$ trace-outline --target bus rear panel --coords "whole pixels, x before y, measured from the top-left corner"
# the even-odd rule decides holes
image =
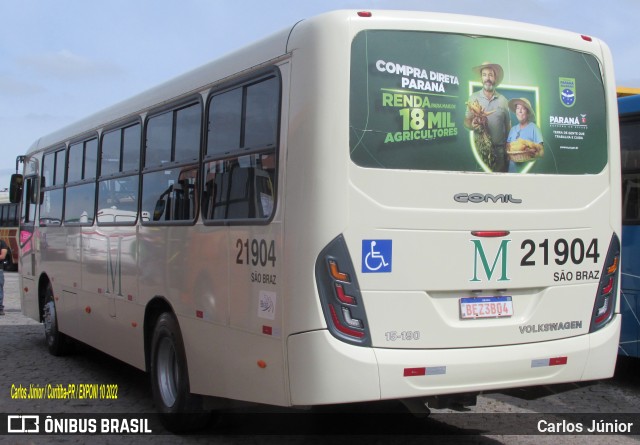
[[[382,17],[374,13],[372,19],[354,19],[340,37],[351,41],[349,77],[334,74],[332,86],[348,80],[349,90],[333,87],[335,94],[349,93],[348,114],[320,98],[317,120],[341,129],[348,118],[348,134],[337,130],[332,140],[321,137],[310,143],[315,151],[328,154],[313,160],[325,177],[305,178],[316,186],[309,203],[328,212],[324,216],[300,201],[287,201],[288,212],[295,206],[314,220],[295,214],[295,224],[315,226],[312,235],[287,231],[287,238],[320,250],[312,259],[318,298],[326,328],[294,334],[287,340],[293,405],[431,396],[612,377],[620,328],[618,288],[620,241],[617,138],[610,57],[605,46],[591,38],[526,26],[515,36],[509,23],[488,21],[493,35],[464,18]],[[322,87],[330,82],[306,73]],[[328,66],[323,54],[318,55],[317,66]],[[488,85],[483,76],[489,70],[494,75]],[[298,180],[290,167],[288,181]],[[290,157],[296,140],[289,138]]]

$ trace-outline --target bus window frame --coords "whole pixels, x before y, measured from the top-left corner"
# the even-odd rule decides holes
[[[274,65],[247,76],[243,76],[230,82],[217,85],[209,90],[204,106],[204,119],[207,124],[203,129],[202,158],[200,164],[201,190],[200,217],[205,226],[267,226],[274,220],[278,205],[279,176],[280,172],[280,152],[281,138],[283,85],[282,74],[278,66]],[[235,218],[211,219],[205,218],[204,211],[205,190],[206,186],[205,179],[205,166],[211,162],[228,161],[248,156],[259,155],[273,153],[275,160],[274,168],[273,197],[272,210],[269,218]],[[256,147],[242,147],[213,155],[207,154],[209,139],[210,113],[211,103],[216,96],[226,93],[238,88],[246,88],[275,77],[278,90],[277,109],[274,139],[273,144]],[[240,126],[243,133],[246,120],[245,108],[246,104],[246,95],[243,91],[242,98],[242,116]],[[244,141],[243,134],[240,134],[240,146]]]
[[[65,188],[67,164],[67,157],[68,145],[66,142],[62,145],[55,145],[52,149],[44,151],[42,159],[43,167],[40,176],[40,194],[37,204],[38,226],[43,227],[61,227],[64,221],[65,203]],[[45,203],[45,197],[48,193],[52,193],[59,190],[62,190],[62,203],[60,211],[60,219],[58,224],[43,222],[42,215],[42,207]],[[50,158],[53,159],[51,185],[48,185],[44,167],[48,164],[45,161]],[[58,164],[60,152],[64,154],[64,168],[62,169],[63,177],[60,182],[58,176],[60,167]]]
[[[194,226],[198,220],[200,212],[200,195],[202,191],[201,182],[201,171],[203,138],[205,118],[204,101],[200,94],[195,94],[178,100],[152,110],[145,116],[142,131],[141,153],[140,158],[138,209],[138,220],[142,226]],[[144,199],[144,182],[146,176],[162,171],[167,171],[177,169],[190,170],[196,168],[195,198],[194,203],[196,207],[193,218],[186,220],[167,220],[153,221],[154,210],[149,211],[150,216],[148,220],[141,217],[145,211],[143,207]],[[177,112],[198,104],[200,113],[200,121],[198,149],[197,159],[189,159],[175,160],[176,148],[176,134]],[[163,164],[146,166],[148,131],[149,120],[167,113],[172,113],[171,160]],[[158,199],[153,209],[157,208]]]
[[[141,207],[141,173],[143,146],[144,128],[144,123],[142,118],[137,114],[134,119],[130,117],[115,124],[104,128],[101,133],[99,142],[97,183],[96,188],[96,226],[135,226],[140,219]],[[136,194],[136,216],[134,221],[118,222],[104,222],[99,221],[98,215],[100,200],[100,187],[102,183],[123,178],[133,177],[137,177],[138,183]],[[118,171],[104,175],[102,173],[103,140],[106,134],[117,132],[120,134],[120,154]],[[138,145],[138,151],[137,155],[138,159],[137,167],[135,169],[123,170],[124,149],[125,131],[136,126],[139,126]]]
[[[96,191],[99,165],[100,147],[100,133],[93,131],[72,139],[67,142],[66,155],[66,161],[62,220],[61,225],[68,226],[92,226],[96,219],[97,194]],[[67,219],[67,194],[70,189],[76,190],[85,187],[89,184],[93,184],[93,215],[88,215],[90,219],[85,222],[70,220]],[[82,169],[81,178],[73,181],[69,181],[70,156],[71,148],[79,144],[82,144]],[[95,160],[95,167],[93,172],[89,172],[89,176],[87,177],[86,167],[87,149],[87,144],[94,140],[96,145]]]
[[[196,94],[182,99],[152,110],[145,116],[142,131],[141,153],[140,160],[140,171],[144,176],[144,173],[159,169],[165,169],[174,166],[190,164],[199,162],[202,157],[204,114],[205,116],[204,103],[201,94]],[[200,124],[198,157],[191,159],[183,159],[176,161],[175,156],[176,132],[176,113],[197,104],[200,106]],[[168,113],[172,113],[171,160],[162,164],[146,165],[148,133],[149,129],[149,121],[162,115]]]

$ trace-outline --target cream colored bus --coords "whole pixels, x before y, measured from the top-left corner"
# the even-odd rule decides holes
[[[474,394],[490,390],[606,378],[613,375],[620,329],[618,282],[620,218],[620,158],[615,86],[610,51],[597,38],[531,25],[483,18],[415,12],[339,11],[304,20],[281,32],[36,141],[24,157],[24,175],[16,175],[12,195],[22,195],[20,269],[23,313],[44,323],[46,340],[52,354],[63,354],[70,339],[79,340],[149,373],[155,400],[168,428],[177,432],[202,424],[200,413],[212,401],[236,400],[283,406],[307,406],[393,399],[424,406],[434,396]]]

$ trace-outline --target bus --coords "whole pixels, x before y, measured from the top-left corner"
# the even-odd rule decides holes
[[[634,357],[640,357],[640,293],[640,264],[637,259],[640,252],[640,195],[638,191],[640,187],[640,146],[638,142],[640,138],[640,94],[626,97],[620,97],[618,101],[620,118],[620,131],[622,174],[622,242],[623,249],[621,277],[621,311],[623,321],[619,349],[619,355]]]
[[[52,354],[62,354],[73,338],[148,372],[156,406],[168,430],[181,431],[202,426],[211,410],[231,401],[287,407],[307,407],[397,399],[418,410],[472,401],[483,391],[607,378],[613,376],[619,338],[620,158],[616,95],[610,51],[598,38],[543,27],[486,18],[407,11],[334,11],[311,18],[35,141],[23,157],[23,172],[12,179],[11,196],[22,199],[20,268],[22,309],[27,316],[43,322],[47,345]]]
[[[18,266],[18,228],[19,224],[18,220],[19,204],[10,202],[8,192],[0,192],[0,239],[4,240],[9,249],[8,255],[4,261],[4,270],[9,271],[16,271]]]

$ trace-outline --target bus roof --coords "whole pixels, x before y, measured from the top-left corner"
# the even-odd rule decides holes
[[[619,114],[621,115],[640,114],[640,95],[631,95],[633,96],[620,97],[618,100],[618,104]]]

